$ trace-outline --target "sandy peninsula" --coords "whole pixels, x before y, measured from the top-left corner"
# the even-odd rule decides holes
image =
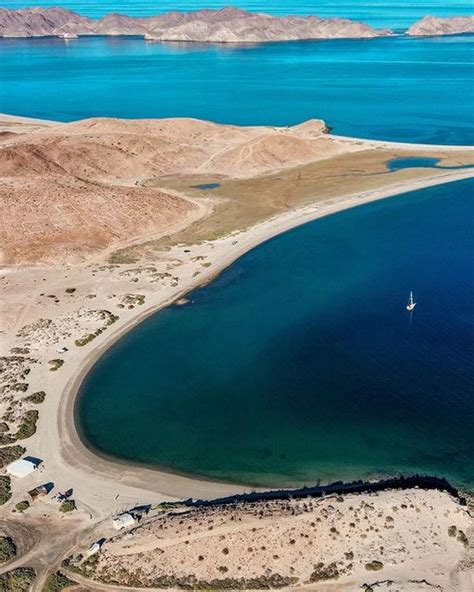
[[[114,556],[129,555],[135,568],[134,553],[154,552],[147,542],[153,530],[164,526],[161,502],[195,498],[210,499],[249,490],[229,484],[215,483],[129,465],[96,456],[79,439],[73,420],[74,397],[85,374],[107,347],[148,316],[182,298],[192,289],[208,281],[243,254],[275,235],[322,216],[415,189],[472,177],[473,169],[410,168],[390,173],[386,162],[398,157],[431,156],[447,167],[473,163],[472,148],[378,142],[332,136],[325,122],[317,120],[289,128],[260,127],[242,128],[188,119],[133,121],[96,119],[66,124],[7,118],[0,121],[0,205],[4,222],[1,279],[2,354],[1,363],[2,455],[5,460],[28,454],[43,460],[39,469],[23,479],[11,478],[11,496],[0,509],[5,531],[24,529],[22,553],[14,562],[0,569],[0,575],[15,566],[32,566],[39,574],[34,588],[39,590],[47,575],[98,538],[109,539],[88,574],[116,580],[112,586],[135,585],[124,572],[118,583]],[[288,578],[283,587],[321,589],[362,589],[373,561],[384,563],[371,538],[361,548],[351,570],[346,541],[357,544],[350,531],[351,513],[366,521],[371,535],[382,527],[392,506],[412,508],[415,516],[394,521],[388,571],[381,571],[379,582],[394,578],[412,591],[418,558],[423,564],[423,574],[436,573],[427,584],[449,590],[466,590],[473,571],[471,554],[472,519],[466,508],[447,493],[414,490],[343,498],[343,502],[323,500],[315,511],[337,507],[338,523],[326,521],[327,530],[310,561],[296,562],[291,575],[289,554],[282,562],[278,550],[268,555],[281,528],[295,529],[301,508],[274,507],[275,522],[263,512],[270,526],[254,558],[240,575],[237,563],[221,563],[229,572],[213,573],[208,560],[199,560],[198,546],[216,545],[220,538],[193,537],[196,578],[204,581],[240,577],[250,581],[277,573]],[[219,514],[219,537],[235,532],[239,555],[249,544],[255,516],[243,506],[237,518],[226,512]],[[131,537],[112,537],[111,516],[148,503],[155,509]],[[31,488],[49,482],[55,485],[52,492],[22,513],[13,510]],[[147,586],[156,587],[153,578],[189,576],[180,565],[181,549],[166,575],[153,567],[146,577]],[[72,488],[77,510],[62,515],[52,495]],[[304,556],[313,517],[306,513],[295,552]],[[338,578],[311,579],[324,554],[324,569],[336,562]],[[176,526],[179,534],[192,521],[210,525],[208,514],[191,514]],[[411,563],[401,559],[408,544],[419,548]],[[375,506],[374,520],[364,517],[365,504]],[[84,572],[73,571],[71,577],[84,584]],[[468,539],[467,546],[457,538],[460,530]],[[167,517],[166,528],[174,528],[174,517]],[[179,545],[192,544],[187,538],[179,536]],[[324,545],[334,546],[330,561]],[[212,190],[197,187],[217,183]],[[107,584],[94,584],[90,589],[101,589]],[[173,545],[164,537],[163,549]],[[441,553],[450,558],[441,564]]]

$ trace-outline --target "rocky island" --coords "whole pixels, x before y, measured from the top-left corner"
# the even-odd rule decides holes
[[[369,38],[390,35],[391,31],[384,29],[379,30],[361,22],[340,18],[298,17],[294,16],[278,17],[266,14],[250,12],[231,7],[218,10],[201,10],[190,12],[173,12],[145,18],[137,18],[115,13],[107,15],[100,19],[92,19],[61,7],[35,8],[15,10],[0,9],[0,37],[33,37],[56,36],[64,38],[72,38],[91,35],[139,35],[151,40],[226,43],[246,43],[339,38]]]
[[[474,33],[474,16],[455,17],[447,18],[440,18],[432,16],[427,16],[408,29],[407,34],[411,36],[433,36],[452,35],[470,33]]]

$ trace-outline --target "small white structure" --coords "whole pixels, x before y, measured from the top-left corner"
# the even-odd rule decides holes
[[[57,348],[56,352],[61,354],[64,353],[68,351],[68,348],[66,347],[60,347],[62,348]]]
[[[6,470],[7,474],[19,478],[23,478],[27,476],[37,469],[40,463],[34,460],[27,457],[22,459],[17,460],[7,465]]]
[[[114,518],[112,522],[115,529],[120,530],[127,527],[134,525],[136,522],[136,520],[132,514],[127,512],[119,515]]]
[[[96,542],[97,543],[93,543],[86,552],[85,554],[87,558],[92,556],[96,554],[100,551],[101,547],[101,545],[100,544]]]

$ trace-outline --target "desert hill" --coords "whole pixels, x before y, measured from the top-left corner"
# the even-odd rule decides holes
[[[0,206],[4,222],[2,230],[2,263],[44,261],[56,256],[59,248],[64,259],[72,260],[140,236],[170,232],[178,226],[189,223],[203,213],[203,205],[155,188],[143,186],[150,180],[169,175],[188,175],[203,173],[219,176],[246,177],[325,158],[346,150],[345,145],[328,137],[325,122],[317,120],[293,128],[239,127],[189,119],[144,120],[90,119],[68,124],[34,126],[32,122],[4,122],[3,134],[0,138]]]

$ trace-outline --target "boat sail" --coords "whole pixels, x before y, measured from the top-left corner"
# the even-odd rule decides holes
[[[416,305],[416,301],[414,301],[413,294],[412,290],[411,292],[410,290],[410,295],[408,303],[406,307],[407,310],[411,312],[412,311],[413,311]]]

